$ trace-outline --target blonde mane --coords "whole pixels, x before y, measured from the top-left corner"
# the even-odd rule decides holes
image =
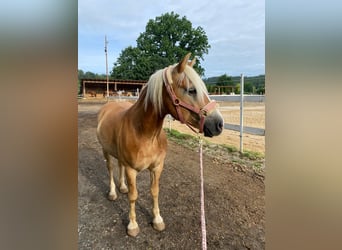
[[[149,80],[145,86],[146,90],[146,94],[144,102],[144,107],[146,112],[149,101],[153,106],[154,108],[160,115],[163,108],[163,104],[162,93],[164,81],[163,76],[163,69],[157,71],[152,75],[151,75]],[[183,77],[187,77],[186,81],[189,88],[189,79],[193,85],[196,89],[198,102],[203,103],[203,99],[204,95],[208,95],[206,87],[204,83],[200,77],[194,69],[190,66],[186,65],[184,72],[184,76],[180,78],[177,84],[181,84]],[[172,70],[177,64],[172,66],[171,72]]]

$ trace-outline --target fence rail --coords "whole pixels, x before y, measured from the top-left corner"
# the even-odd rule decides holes
[[[209,97],[213,100],[219,101],[234,102],[240,102],[241,98],[240,95],[209,95]],[[244,98],[244,102],[265,102],[265,96],[263,95],[244,95],[243,98]]]
[[[243,126],[243,132],[246,133],[254,135],[258,135],[263,136],[265,135],[265,129],[259,128],[250,127],[246,126]],[[224,125],[224,129],[227,129],[240,132],[240,125],[232,124],[225,123]]]

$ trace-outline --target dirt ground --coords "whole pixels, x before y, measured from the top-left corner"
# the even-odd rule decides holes
[[[136,206],[137,220],[140,227],[140,233],[135,239],[126,235],[126,227],[128,223],[128,200],[127,195],[119,194],[117,201],[109,201],[106,197],[108,189],[107,171],[101,149],[96,137],[96,114],[102,104],[79,104],[78,121],[78,141],[79,161],[78,184],[79,199],[78,204],[78,221],[79,249],[201,249],[200,202],[199,156],[197,147],[185,147],[170,139],[168,143],[168,150],[163,172],[160,181],[160,209],[166,225],[165,231],[157,232],[152,227],[152,200],[149,186],[150,182],[149,171],[142,171],[137,178],[139,196]],[[218,146],[212,145],[205,148],[203,158],[205,186],[205,200],[207,239],[208,249],[265,249],[265,194],[264,175],[256,172],[251,168],[245,166],[243,161],[235,161],[232,154],[224,151]]]

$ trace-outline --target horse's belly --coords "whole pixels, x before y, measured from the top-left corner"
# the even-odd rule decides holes
[[[112,156],[117,159],[118,159],[118,151],[116,147],[117,146],[112,146],[108,145],[108,147],[104,147],[104,150],[110,154]]]

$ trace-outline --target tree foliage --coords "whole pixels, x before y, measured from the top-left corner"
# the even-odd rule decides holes
[[[214,92],[215,90],[215,86],[231,86],[235,87],[235,94],[240,94],[240,84],[241,76],[228,76],[225,74],[220,76],[212,77],[205,79],[204,80],[205,83],[209,92]],[[265,75],[259,75],[257,76],[245,76],[244,81],[244,92],[247,94],[265,94]]]
[[[233,86],[235,85],[233,81],[231,76],[227,76],[226,74],[222,75],[218,78],[218,80],[216,84],[218,86]]]
[[[193,28],[191,22],[184,17],[180,18],[178,14],[171,12],[162,15],[148,21],[144,32],[139,35],[136,48],[131,46],[124,49],[115,63],[111,74],[114,78],[121,79],[140,79],[145,80],[156,70],[178,62],[185,55],[190,52],[199,59],[203,59],[204,54],[207,54],[210,47],[206,34],[202,27]],[[204,75],[204,70],[201,66],[199,60],[194,67],[200,75]]]
[[[106,77],[106,75],[104,74],[100,74],[94,73],[89,71],[85,72],[81,69],[78,69],[78,93],[81,94],[81,79],[105,79]]]
[[[89,71],[85,72],[81,69],[78,69],[78,77],[79,81],[81,79],[95,79],[106,78],[106,75],[104,74],[100,74],[94,73]]]

